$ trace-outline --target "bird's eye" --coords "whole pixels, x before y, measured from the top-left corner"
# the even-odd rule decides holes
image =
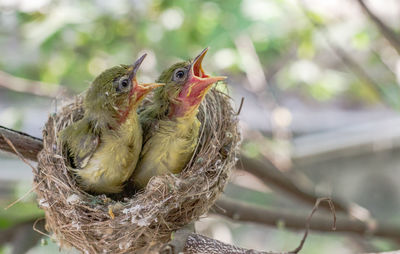
[[[175,76],[176,76],[176,78],[180,79],[184,77],[184,72],[182,71],[178,71]]]
[[[118,83],[117,91],[122,92],[126,91],[129,86],[130,86],[130,82],[128,78],[121,78]]]
[[[179,81],[184,79],[186,76],[186,70],[179,69],[181,70],[177,70],[174,75],[174,78],[172,78],[176,81]]]
[[[121,87],[125,88],[128,87],[129,83],[130,82],[126,79],[123,79],[121,82]]]

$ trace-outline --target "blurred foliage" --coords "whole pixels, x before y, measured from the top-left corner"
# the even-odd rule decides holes
[[[303,95],[323,101],[332,99],[339,95],[359,103],[369,103],[378,101],[378,96],[353,75],[333,56],[320,33],[309,21],[323,27],[333,23],[332,27],[337,33],[346,34],[337,41],[353,54],[368,58],[367,68],[382,69],[381,59],[373,58],[369,49],[372,45],[380,40],[378,33],[365,22],[350,29],[346,27],[346,20],[340,28],[336,17],[327,17],[315,11],[306,9],[307,21],[296,0],[234,0],[228,1],[164,0],[68,1],[64,0],[10,1],[1,0],[0,5],[1,10],[0,45],[4,53],[0,61],[0,68],[15,75],[56,84],[62,84],[77,92],[84,90],[93,77],[106,68],[121,63],[131,63],[142,50],[150,53],[143,67],[142,80],[146,81],[155,79],[160,70],[177,59],[193,57],[203,48],[207,46],[211,47],[210,69],[231,74],[240,73],[244,70],[242,57],[237,51],[235,41],[238,36],[245,34],[251,38],[262,65],[268,76],[268,71],[277,69],[273,77],[273,85],[282,90],[298,91]],[[383,80],[382,87],[386,89],[384,94],[399,94],[398,86],[393,86],[395,79]],[[287,59],[285,63],[281,63],[283,59]]]
[[[400,70],[396,71],[397,57],[380,33],[361,15],[357,15],[353,5],[351,12],[346,0],[337,1],[337,10],[329,9],[325,12],[318,8],[326,1],[270,0],[209,0],[205,1],[193,0],[93,0],[0,0],[0,46],[2,53],[0,60],[0,69],[16,76],[42,81],[55,86],[60,84],[75,92],[83,91],[94,77],[106,68],[122,63],[132,63],[140,53],[147,52],[148,56],[141,68],[139,80],[145,82],[155,79],[162,69],[176,61],[193,57],[205,47],[210,46],[209,56],[205,60],[206,69],[230,76],[229,82],[238,84],[246,81],[246,55],[238,49],[237,39],[245,35],[252,42],[267,80],[278,100],[286,95],[294,94],[306,101],[313,100],[320,102],[343,102],[347,106],[370,106],[384,100],[395,107],[400,105],[400,92],[396,78]],[[6,211],[0,208],[0,230],[30,219],[44,216],[35,204],[28,200],[18,203]],[[284,198],[272,194],[252,191],[233,184],[226,189],[226,194],[234,198],[265,206],[277,206]],[[253,158],[265,153],[265,148],[277,150],[288,145],[274,140],[263,139],[243,142],[243,153]],[[332,46],[338,47],[355,60],[375,82],[382,94],[378,94],[365,83],[365,78],[354,73],[340,60]],[[305,253],[320,253],[320,249],[331,249],[333,253],[341,253],[343,239],[337,244],[336,237],[331,238],[318,235],[308,240],[314,247],[307,247]],[[0,111],[0,123],[19,130],[25,122],[27,113],[12,107]],[[298,242],[298,236],[283,230],[284,224],[275,236],[268,238],[274,240],[259,248],[269,249],[269,243],[274,242],[279,249],[291,249],[288,243]],[[231,229],[237,243],[246,245],[246,236],[252,238],[254,233],[243,233],[246,226]],[[58,247],[52,242],[45,248],[38,246],[36,253],[51,252]],[[374,244],[382,250],[391,249],[386,241],[378,242]],[[303,11],[301,2],[311,2],[307,7]],[[8,202],[0,202],[0,207],[7,206]],[[9,253],[0,247],[0,253]],[[21,197],[25,190],[16,195]]]
[[[14,225],[35,219],[44,217],[44,212],[38,206],[36,202],[36,195],[32,192],[32,188],[31,184],[25,181],[20,181],[20,182],[12,184],[13,193],[9,193],[9,197],[4,197],[0,199],[0,207],[5,209],[0,209],[0,230],[8,228]],[[18,202],[13,203],[14,200],[18,200]]]
[[[0,209],[0,229],[5,229],[14,225],[18,223],[20,223],[34,219],[40,217],[44,217],[44,213],[43,210],[39,209],[36,203],[30,202],[19,202],[10,208],[6,210],[4,209]],[[1,207],[5,207],[3,204]]]

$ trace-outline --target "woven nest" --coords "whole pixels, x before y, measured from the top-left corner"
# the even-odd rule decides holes
[[[34,176],[35,188],[40,206],[45,212],[47,229],[53,233],[53,237],[63,246],[73,246],[84,253],[129,253],[148,250],[153,247],[169,241],[172,232],[189,223],[198,219],[209,210],[227,183],[230,172],[235,165],[240,137],[236,115],[231,106],[231,98],[213,88],[208,94],[199,109],[198,119],[202,122],[199,138],[199,144],[191,160],[181,174],[153,177],[145,189],[134,195],[127,196],[119,200],[114,200],[104,195],[91,195],[80,189],[65,163],[61,147],[57,142],[57,133],[73,122],[78,120],[83,116],[82,99],[79,95],[75,101],[63,107],[60,113],[49,116],[43,132],[44,146],[38,157],[39,163]]]

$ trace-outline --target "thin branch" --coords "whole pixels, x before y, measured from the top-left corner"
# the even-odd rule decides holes
[[[187,239],[186,246],[186,250],[189,250],[189,253],[258,253],[281,254],[295,254],[299,253],[302,249],[307,238],[309,232],[311,220],[314,214],[317,210],[320,203],[324,201],[327,201],[331,207],[333,216],[333,225],[332,229],[335,230],[336,221],[336,217],[335,213],[334,208],[329,198],[321,198],[316,201],[314,206],[310,214],[309,214],[305,223],[305,231],[299,245],[293,251],[285,252],[260,252],[253,250],[247,250],[239,248],[238,247],[226,244],[210,239],[207,241],[207,245],[203,245],[204,239],[201,241],[195,242],[195,245],[192,247],[190,238],[185,238]],[[191,252],[192,248],[194,248],[199,251]],[[304,224],[304,217],[303,222]]]
[[[2,139],[4,139],[4,140],[12,149],[15,154],[26,164],[30,167],[31,167],[32,170],[35,170],[34,166],[20,153],[19,152],[11,141],[3,134],[1,134]]]
[[[247,171],[261,180],[267,185],[271,187],[275,188],[293,197],[310,205],[315,205],[315,200],[319,199],[310,188],[309,190],[299,186],[278,169],[274,164],[267,160],[260,161],[260,160],[250,158],[242,154],[237,166],[240,169]],[[333,202],[336,210],[341,212],[350,213],[350,205],[345,202],[341,200],[334,199]],[[330,207],[326,205],[321,206],[326,209],[330,209]]]
[[[307,218],[306,224],[306,228],[302,239],[298,247],[290,253],[296,253],[300,252],[303,247],[309,233],[311,220],[314,214],[318,209],[319,206],[321,202],[325,201],[329,204],[333,217],[333,222],[332,229],[333,231],[336,230],[336,215],[334,206],[331,199],[329,198],[318,198],[316,201],[314,206],[311,212]]]
[[[212,254],[230,253],[241,254],[269,254],[273,252],[263,252],[250,249],[246,249],[242,248],[232,245],[228,244],[197,234],[190,234],[187,240],[184,253],[189,254],[205,254],[203,253]]]
[[[279,210],[278,211],[246,203],[223,197],[216,202],[215,213],[232,219],[236,221],[249,222],[260,224],[269,225],[275,227],[278,223],[283,222],[286,228],[298,230],[304,229],[304,219],[308,216],[302,212],[302,214]],[[386,223],[374,221],[368,222],[364,222],[346,217],[339,217],[336,224],[336,232],[349,233],[365,236],[378,236],[396,240],[400,240],[400,226],[397,226],[392,223]],[[325,232],[331,232],[332,228],[332,219],[326,215],[315,215],[310,224],[310,229]]]
[[[57,97],[59,95],[67,93],[67,89],[57,84],[52,84],[35,81],[17,77],[2,71],[0,71],[0,87],[6,88],[13,91],[21,92],[41,96],[53,98]]]
[[[194,222],[193,222],[175,231],[171,236],[172,240],[164,245],[159,252],[159,254],[176,254],[183,253],[187,242],[190,235],[195,233],[195,227]]]
[[[397,52],[399,55],[400,53],[400,37],[388,26],[373,13],[372,12],[368,7],[363,0],[356,0],[362,9],[375,24],[378,28],[379,30],[382,34],[388,41],[393,47]]]
[[[33,161],[37,161],[37,154],[41,151],[43,147],[43,143],[41,139],[31,136],[25,133],[6,128],[7,127],[0,126],[0,150],[5,151],[16,154],[15,149],[17,151],[24,157],[28,159]],[[7,138],[14,146],[15,150],[14,150],[3,137],[3,136]]]
[[[395,250],[397,251],[382,252],[367,253],[363,253],[366,254],[400,254],[400,250]]]
[[[239,107],[236,114],[237,116],[240,115],[243,105],[244,101],[244,97],[242,97],[241,100]]]

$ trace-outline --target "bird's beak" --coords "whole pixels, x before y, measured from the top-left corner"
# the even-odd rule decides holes
[[[131,70],[129,74],[129,79],[132,80],[133,83],[137,83],[136,78],[136,74],[140,66],[147,55],[146,53],[141,56],[141,57],[137,59],[133,65],[132,64]]]
[[[129,74],[129,78],[133,84],[131,92],[131,95],[135,94],[136,96],[136,102],[140,101],[142,98],[152,90],[165,84],[163,83],[144,83],[140,84],[138,83],[136,78],[136,74],[140,66],[147,55],[148,54],[143,54],[140,58],[139,57],[131,67],[131,70]]]
[[[134,88],[134,92],[136,95],[136,102],[137,102],[144,98],[145,94],[146,95],[154,89],[158,87],[163,86],[166,84],[164,83],[140,83],[142,84],[137,83]]]
[[[227,78],[224,76],[210,76],[206,74],[205,73],[202,67],[202,62],[209,48],[205,48],[194,60],[191,66],[191,68],[189,76],[189,81],[190,89],[189,93],[186,94],[186,96],[193,96],[197,97],[201,94],[205,94],[211,87],[211,85],[219,81],[224,80]]]

